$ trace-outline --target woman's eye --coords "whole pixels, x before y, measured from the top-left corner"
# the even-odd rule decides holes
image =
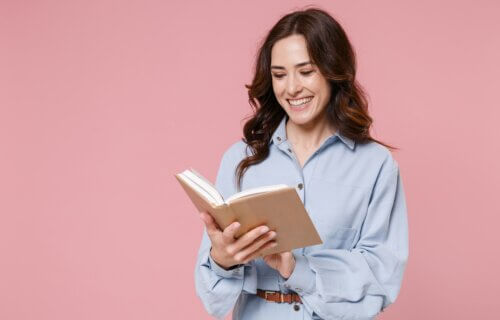
[[[274,74],[273,76],[276,78],[280,79],[284,77],[284,75],[282,74]]]
[[[309,70],[311,71],[306,71],[300,73],[303,75],[307,75],[311,74],[314,70]]]

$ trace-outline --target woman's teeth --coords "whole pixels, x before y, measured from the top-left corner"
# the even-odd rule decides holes
[[[312,100],[313,97],[308,97],[299,99],[294,100],[290,100],[289,98],[288,102],[293,106],[299,106],[304,104],[307,103]]]

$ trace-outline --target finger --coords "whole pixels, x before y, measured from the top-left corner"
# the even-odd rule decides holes
[[[271,231],[260,237],[242,250],[241,250],[236,254],[234,258],[237,260],[239,259],[243,259],[258,250],[264,245],[268,242],[272,240],[276,237],[276,232],[272,231]]]
[[[241,226],[239,222],[235,221],[223,230],[223,236],[224,240],[228,243],[233,243],[235,240],[235,235]]]
[[[236,241],[235,246],[236,251],[240,251],[255,241],[255,240],[269,231],[269,228],[266,226],[261,226],[253,229],[247,232],[243,235]]]
[[[200,217],[204,223],[206,227],[208,235],[209,234],[213,234],[221,231],[220,229],[211,215],[207,212],[201,212],[200,215]]]
[[[275,241],[270,241],[266,243],[256,251],[251,254],[243,259],[243,263],[245,264],[252,260],[262,256],[262,251],[267,250],[265,249],[273,248],[277,246],[277,242]]]

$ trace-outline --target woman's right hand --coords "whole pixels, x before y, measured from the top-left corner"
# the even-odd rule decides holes
[[[240,227],[239,222],[234,222],[222,230],[220,228],[212,217],[208,212],[201,212],[200,216],[204,223],[212,245],[210,253],[213,260],[221,267],[227,269],[235,265],[244,264],[260,256],[263,250],[271,247],[275,247],[278,244],[273,240],[276,236],[276,232],[272,231],[266,226],[259,226],[249,231],[242,235],[237,239],[234,237]]]

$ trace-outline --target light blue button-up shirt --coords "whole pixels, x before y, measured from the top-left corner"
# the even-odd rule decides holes
[[[287,139],[285,126],[288,118],[286,114],[273,134],[269,145],[270,155],[262,162],[249,168],[242,179],[242,190],[265,185],[284,184],[295,187],[324,244],[294,250],[296,265],[292,275],[286,280],[275,270],[267,266],[261,258],[235,269],[225,271],[210,258],[210,240],[204,230],[195,270],[195,284],[197,294],[210,314],[218,318],[224,317],[234,306],[232,319],[372,319],[395,300],[399,292],[408,256],[408,234],[407,211],[403,187],[398,165],[387,148],[375,142],[360,144],[337,133],[327,138],[320,147],[306,162],[302,168],[296,158]],[[250,152],[243,141],[237,141],[224,153],[216,179],[216,186],[225,199],[237,191],[234,175],[237,164]],[[303,303],[294,308],[293,304],[268,302],[255,295],[256,289],[298,293]]]

